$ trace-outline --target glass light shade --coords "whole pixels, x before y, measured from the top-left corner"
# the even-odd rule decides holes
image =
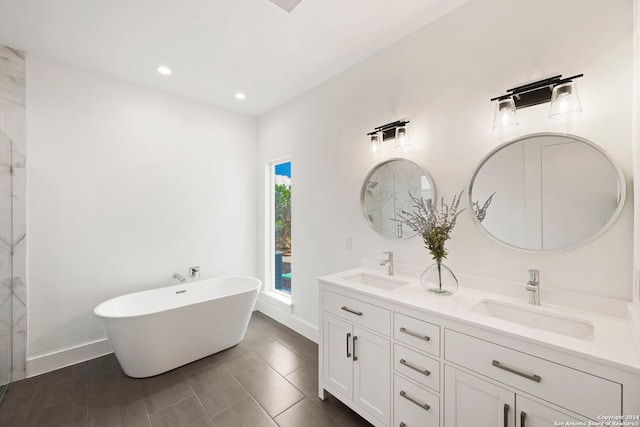
[[[511,98],[507,98],[505,99],[501,99],[496,102],[496,107],[494,117],[493,129],[512,125],[518,125],[516,114],[516,108],[514,100]]]
[[[376,154],[380,152],[381,148],[380,139],[378,134],[374,134],[373,136],[372,134],[368,145],[368,153],[371,154]]]
[[[568,82],[566,83],[560,84],[554,87],[552,91],[550,111],[549,118],[562,114],[573,112],[580,112],[582,111],[577,89],[577,87],[574,82]]]
[[[408,134],[407,133],[406,128],[405,126],[401,126],[396,129],[395,148],[402,148],[409,147],[411,146]]]

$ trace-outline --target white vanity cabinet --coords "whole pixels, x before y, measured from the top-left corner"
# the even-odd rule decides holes
[[[447,365],[445,371],[445,417],[445,427],[469,427],[486,426],[509,427],[546,427],[553,426],[555,422],[560,423],[570,421],[583,421],[586,426],[589,420],[565,413],[556,408],[536,402],[490,382]]]
[[[402,312],[394,311],[393,320],[393,336],[394,340],[393,363],[394,378],[393,425],[407,427],[415,426],[436,427],[440,425],[440,398],[438,392],[440,388],[440,363],[438,359],[440,355],[440,327],[435,324],[410,316]]]
[[[445,360],[495,380],[509,387],[540,398],[587,418],[598,420],[598,415],[620,415],[622,408],[622,384],[612,381],[519,351],[452,330],[445,330]],[[447,398],[448,406],[457,405],[456,401]]]
[[[388,426],[393,425],[435,427],[440,426],[440,395],[441,367],[438,359],[440,355],[440,327],[385,307],[386,303],[363,297],[359,298],[347,292],[341,293],[337,289],[326,290],[322,290],[322,327],[321,331],[320,390],[321,398],[325,390],[331,393],[376,426]]]
[[[391,380],[390,370],[391,360],[391,345],[388,336],[389,331],[390,311],[335,293],[326,292],[323,319],[322,353],[321,358],[324,388],[372,422],[378,425],[389,426],[391,413],[390,402]],[[381,327],[379,321],[381,317],[388,319]]]
[[[320,328],[319,395],[323,399],[326,390],[377,427],[543,427],[579,422],[588,425],[590,421],[603,421],[602,417],[640,414],[640,375],[634,366],[623,367],[606,359],[596,359],[586,351],[568,351],[496,328],[488,327],[461,314],[454,298],[442,301],[456,308],[449,313],[436,303],[432,309],[424,308],[413,300],[426,304],[434,300],[423,296],[413,297],[409,291],[385,294],[343,284],[337,279],[348,274],[342,273],[335,281],[320,279]],[[417,284],[415,293],[422,292]]]

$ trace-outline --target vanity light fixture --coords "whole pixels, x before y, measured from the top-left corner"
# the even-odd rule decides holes
[[[367,134],[370,138],[368,145],[368,150],[369,154],[375,154],[380,152],[381,148],[381,143],[393,139],[395,142],[395,148],[403,148],[411,146],[407,132],[406,125],[410,121],[397,121],[376,127],[373,131]]]
[[[569,77],[564,78],[560,75],[555,76],[510,89],[508,89],[506,94],[491,99],[492,102],[496,100],[496,107],[493,128],[519,124],[516,117],[516,110],[518,109],[545,103],[551,102],[549,117],[550,118],[559,114],[582,111],[581,108],[576,85],[572,80],[582,77],[583,73]]]
[[[409,147],[411,146],[408,134],[407,135],[406,127],[407,126],[403,125],[401,126],[400,126],[396,129],[395,148],[404,148]]]
[[[549,114],[549,118],[562,114],[573,112],[580,112],[582,111],[576,84],[571,81],[553,87],[550,112]]]
[[[494,118],[493,129],[500,127],[504,127],[512,125],[518,125],[516,114],[516,107],[513,99],[510,95],[509,97],[497,100],[495,109]]]
[[[380,140],[379,139],[379,135],[376,133],[372,134],[368,134],[370,135],[370,140],[368,144],[368,153],[371,154],[376,154],[380,152],[381,148]]]

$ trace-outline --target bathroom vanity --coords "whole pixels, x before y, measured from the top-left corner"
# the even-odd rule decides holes
[[[463,286],[455,295],[442,297],[426,294],[413,274],[389,276],[379,269],[358,268],[320,278],[319,396],[323,399],[327,391],[376,426],[471,426],[527,427],[569,425],[568,421],[595,422],[613,421],[630,423],[610,425],[640,425],[640,362],[631,323],[625,316],[626,304],[608,300],[601,303],[581,297],[568,303],[589,307],[589,311],[546,303],[543,289],[542,306],[528,306],[523,284],[521,297]]]

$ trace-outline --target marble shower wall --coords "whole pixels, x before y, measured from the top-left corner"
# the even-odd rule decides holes
[[[26,190],[25,94],[26,64],[24,52],[4,46],[0,46],[0,129],[11,141],[0,141],[0,381],[0,385],[10,381],[14,381],[25,377],[27,312],[26,299],[26,212],[25,208]],[[7,317],[3,323],[3,316]]]

